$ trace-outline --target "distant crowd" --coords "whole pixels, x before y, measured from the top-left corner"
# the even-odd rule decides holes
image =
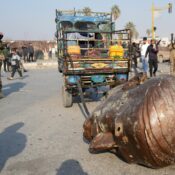
[[[23,62],[35,62],[36,60],[34,56],[34,49],[32,45],[33,44],[29,44],[29,46],[24,46],[20,48],[14,48],[9,46],[11,45],[5,44],[4,43],[3,49],[3,53],[4,57],[3,64],[4,70],[5,72],[10,71],[10,68],[12,63],[12,59],[14,51],[15,49],[15,51],[22,61]]]
[[[27,71],[24,67],[24,63],[36,62],[39,59],[44,59],[44,56],[46,56],[46,58],[48,53],[48,58],[51,58],[55,56],[55,53],[56,51],[54,47],[55,43],[53,42],[50,43],[46,42],[38,41],[40,42],[35,41],[31,43],[25,41],[9,42],[2,42],[2,41],[4,34],[0,32],[0,98],[3,98],[2,87],[1,74],[1,70],[4,70],[4,72],[10,72],[10,76],[6,79],[11,80],[13,80],[16,72],[18,72],[20,78],[23,78],[23,72],[27,72]]]

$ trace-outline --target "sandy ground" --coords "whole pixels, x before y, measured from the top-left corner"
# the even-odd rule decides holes
[[[120,159],[115,155],[111,153],[91,154],[88,151],[88,144],[83,141],[82,134],[82,126],[85,119],[80,107],[80,103],[74,103],[73,108],[62,108],[61,89],[62,79],[56,68],[51,68],[47,69],[42,69],[30,70],[24,75],[24,79],[16,79],[12,81],[6,80],[7,74],[3,74],[3,91],[5,95],[4,99],[0,100],[0,170],[2,175],[175,175],[175,166],[169,166],[169,167],[157,170],[150,169],[139,165],[128,164]],[[169,73],[169,63],[165,63],[160,65],[159,66],[159,73]],[[87,104],[90,111],[92,111],[99,102],[88,102]]]

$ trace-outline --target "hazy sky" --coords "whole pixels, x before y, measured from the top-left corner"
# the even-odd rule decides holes
[[[60,9],[69,10],[74,8],[81,9],[86,6],[90,7],[94,11],[110,11],[111,7],[116,4],[118,5],[121,11],[121,15],[116,23],[117,29],[122,29],[127,22],[131,21],[135,24],[140,36],[146,35],[146,29],[151,28],[151,7],[153,0],[0,0],[0,30],[4,33],[6,38],[11,39],[17,39],[38,40],[53,39],[55,30],[55,21],[54,23],[55,15],[55,9]],[[167,10],[162,12],[155,20],[155,26],[157,26],[157,33],[162,37],[166,36],[170,37],[170,33],[175,32],[175,8],[173,8],[173,14],[168,14]],[[160,8],[166,6],[170,2],[174,2],[175,6],[175,0],[154,0],[155,6]]]

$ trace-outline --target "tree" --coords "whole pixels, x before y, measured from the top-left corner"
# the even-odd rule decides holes
[[[113,5],[111,9],[112,17],[114,21],[118,19],[121,13],[121,12],[118,6],[117,5]]]
[[[83,12],[85,16],[91,16],[91,12],[92,12],[90,8],[88,7],[84,7]]]
[[[147,36],[150,37],[151,35],[151,31],[152,30],[148,29],[146,31]]]
[[[125,27],[126,29],[130,29],[131,31],[131,38],[138,38],[139,34],[138,31],[137,31],[135,26],[134,23],[130,22],[128,22]]]
[[[113,5],[115,6],[112,6],[111,11],[112,16],[112,20],[117,20],[119,17],[121,13],[121,12],[118,6],[117,5]],[[103,26],[103,30],[106,31],[110,32],[111,30],[111,23],[109,23]]]

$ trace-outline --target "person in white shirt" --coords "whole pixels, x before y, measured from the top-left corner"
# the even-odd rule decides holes
[[[16,49],[13,49],[12,54],[11,62],[12,70],[11,77],[8,77],[9,80],[13,80],[14,74],[15,76],[16,71],[18,71],[20,77],[22,78],[22,72],[20,67],[20,63],[21,59],[19,55],[17,53]]]
[[[149,45],[147,42],[147,38],[145,36],[143,39],[143,43],[140,48],[141,55],[142,65],[143,70],[145,74],[147,74],[148,68],[148,57],[145,57],[146,52]]]

